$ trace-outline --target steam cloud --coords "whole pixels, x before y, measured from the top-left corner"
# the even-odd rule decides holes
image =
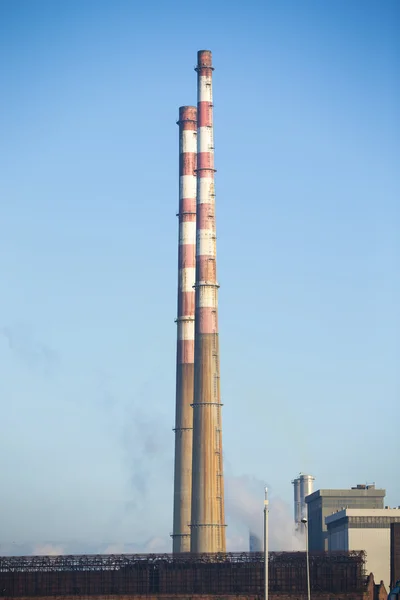
[[[173,440],[171,429],[166,428],[159,418],[146,414],[143,409],[134,406],[126,409],[126,417],[122,437],[122,441],[127,467],[129,471],[130,497],[126,504],[127,510],[137,509],[152,501],[152,497],[157,498],[159,493],[158,489],[162,486],[165,490],[171,487],[171,499],[172,497],[172,488],[171,479],[173,472],[172,454]]]
[[[0,335],[7,341],[9,349],[27,366],[31,368],[40,368],[44,371],[46,375],[51,374],[54,368],[59,361],[59,357],[55,351],[47,345],[35,339],[29,326],[21,323],[13,326],[4,326],[0,328]]]
[[[249,544],[248,540],[250,531],[263,540],[263,504],[265,483],[254,477],[244,475],[238,476],[227,475],[225,479],[226,507],[227,518],[231,523],[244,528],[244,534],[230,539],[230,551],[248,550]],[[295,531],[291,508],[280,497],[271,495],[269,502],[269,546],[271,550],[284,551],[299,551],[305,549],[305,541],[301,535]]]
[[[145,510],[157,502],[162,487],[164,496],[169,493],[172,504],[173,437],[163,418],[145,410],[152,400],[151,382],[147,382],[135,400],[122,405],[110,390],[103,376],[100,383],[103,408],[109,411],[109,418],[116,417],[115,412],[122,410],[123,420],[120,438],[129,480],[128,495],[125,505],[128,514],[150,512]],[[227,551],[244,551],[249,549],[249,532],[263,540],[263,512],[264,482],[252,476],[225,474],[226,514],[228,524],[227,537]],[[0,544],[0,553],[4,555],[58,555],[76,553],[110,553],[171,552],[171,544],[167,521],[158,536],[149,536],[150,530],[156,525],[145,518],[144,523],[145,530],[139,535],[144,541],[132,543],[121,542],[93,543],[48,541],[20,544]],[[39,368],[48,373],[60,361],[55,351],[45,344],[36,340],[27,326],[1,326],[0,334],[7,342],[10,350],[27,366]],[[270,495],[269,540],[271,550],[303,550],[306,542],[299,533],[295,532],[291,508],[279,497]],[[167,515],[173,512],[168,509],[168,503],[162,502]]]
[[[143,544],[137,543],[84,543],[77,541],[71,541],[63,543],[51,542],[15,544],[17,543],[6,543],[0,544],[0,556],[54,556],[78,554],[126,554],[149,553],[165,553],[170,552],[170,538],[164,538],[155,536],[148,539]]]

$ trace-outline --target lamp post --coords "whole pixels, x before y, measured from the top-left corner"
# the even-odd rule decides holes
[[[268,544],[268,489],[269,488],[265,487],[264,510],[264,600],[268,600],[269,581],[268,564],[268,557],[269,555]]]
[[[310,576],[309,559],[308,538],[307,518],[302,518],[300,523],[304,524],[305,528],[306,540],[306,555],[307,575],[307,584],[308,600],[310,600],[311,596],[310,587]]]

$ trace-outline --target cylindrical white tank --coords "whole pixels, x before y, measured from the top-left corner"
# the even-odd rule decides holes
[[[307,506],[305,500],[305,498],[313,492],[313,482],[315,479],[313,476],[301,473],[299,477],[300,485],[300,492],[301,510],[301,514],[300,518],[307,518]]]
[[[301,479],[297,478],[292,481],[292,483],[294,487],[294,520],[296,524],[300,523],[301,519],[301,505],[300,484],[300,480]]]

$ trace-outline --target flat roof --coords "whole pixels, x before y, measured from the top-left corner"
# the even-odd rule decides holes
[[[374,509],[350,509],[346,508],[324,518],[327,525],[346,517],[387,517],[389,521],[389,519],[395,517],[400,517],[400,508]]]
[[[306,503],[312,502],[314,500],[320,497],[385,497],[386,493],[386,489],[378,489],[374,487],[367,487],[365,488],[339,489],[321,489],[314,492],[309,495],[305,498]]]

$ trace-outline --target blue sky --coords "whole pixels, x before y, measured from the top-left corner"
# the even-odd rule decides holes
[[[245,536],[235,491],[245,480],[261,493],[265,483],[292,515],[292,480],[300,470],[314,474],[316,488],[345,487],[369,481],[387,489],[387,504],[400,505],[398,416],[400,391],[399,178],[399,40],[397,35],[400,11],[398,2],[346,1],[214,2],[207,15],[188,2],[77,1],[3,0],[0,4],[0,165],[0,264],[3,292],[0,297],[0,389],[2,424],[0,443],[2,542],[37,549],[44,541],[76,551],[131,543],[140,550],[168,546],[172,523],[172,496],[177,264],[178,153],[178,106],[196,102],[196,50],[212,49],[216,68],[214,79],[218,252],[220,291],[221,374],[228,523],[233,536]]]

